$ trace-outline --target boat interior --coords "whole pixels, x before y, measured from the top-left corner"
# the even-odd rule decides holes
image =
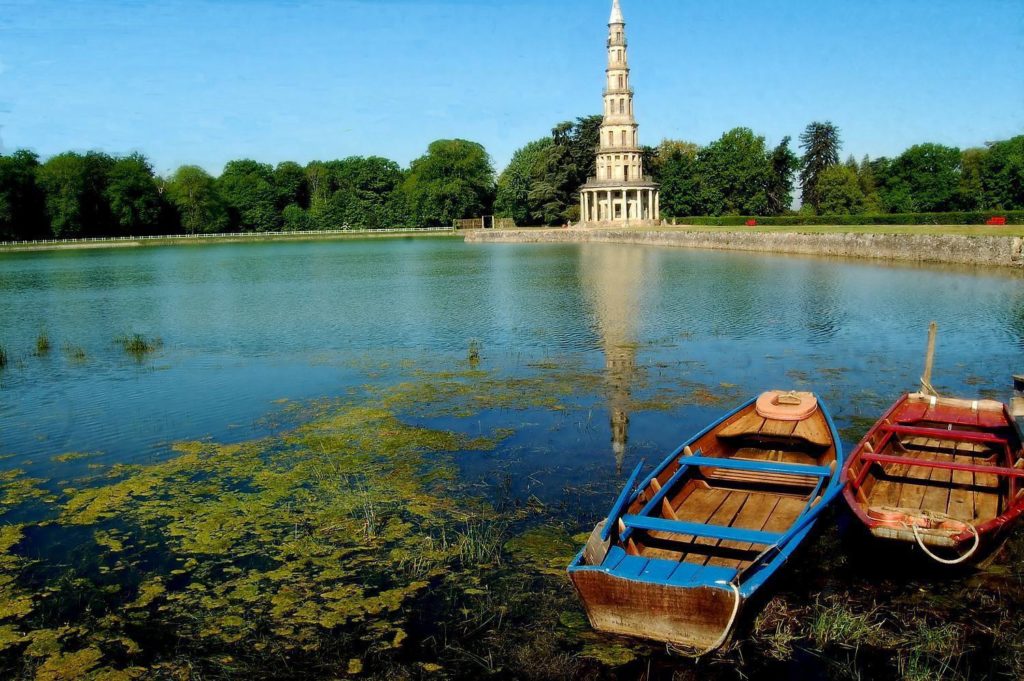
[[[684,449],[681,455],[653,477],[619,521],[620,545],[627,555],[702,566],[726,568],[742,571],[770,546],[775,545],[792,526],[795,520],[820,500],[830,479],[836,474],[836,452],[829,423],[820,409],[801,421],[784,421],[761,417],[751,405]]]
[[[851,493],[872,519],[883,521],[894,512],[911,516],[931,514],[974,525],[980,525],[1003,514],[1012,500],[1021,498],[1020,474],[1024,467],[1024,460],[1019,459],[1020,444],[1003,412],[1002,405],[968,402],[960,400],[930,400],[912,396],[894,408],[872,432],[851,462],[850,475]]]

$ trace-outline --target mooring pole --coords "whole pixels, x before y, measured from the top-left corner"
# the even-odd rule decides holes
[[[1012,400],[1011,407],[1011,413],[1015,421],[1018,433],[1023,440],[1024,438],[1024,374],[1014,375],[1013,379],[1015,394]]]
[[[927,394],[937,396],[937,392],[931,384],[937,333],[938,328],[937,324],[934,320],[929,327],[929,333],[927,350],[924,373],[921,379],[922,390]]]

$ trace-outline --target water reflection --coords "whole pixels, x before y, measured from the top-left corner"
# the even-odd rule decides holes
[[[629,407],[633,384],[637,371],[636,358],[644,287],[651,282],[649,259],[652,252],[642,247],[626,246],[609,247],[601,244],[586,244],[580,248],[580,273],[585,297],[589,304],[593,321],[600,336],[604,354],[612,443],[617,473],[621,473],[629,439]]]

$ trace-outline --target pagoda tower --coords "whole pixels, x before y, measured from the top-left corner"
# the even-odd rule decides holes
[[[619,0],[614,0],[609,22],[608,59],[604,92],[604,116],[600,131],[600,143],[597,155],[596,177],[590,179],[580,190],[581,224],[611,223],[617,225],[647,225],[660,223],[660,206],[658,184],[644,175],[641,149],[639,145],[638,128],[633,109],[634,92],[630,84],[630,71],[627,54],[626,25]]]

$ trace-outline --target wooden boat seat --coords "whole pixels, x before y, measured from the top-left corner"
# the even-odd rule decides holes
[[[817,447],[826,448],[832,446],[832,440],[827,425],[819,423],[820,419],[810,418],[800,421],[783,421],[771,419],[766,419],[755,412],[751,411],[718,432],[717,438],[732,439],[750,437],[791,437],[801,439]]]
[[[986,432],[959,430],[901,425],[884,425],[879,428],[883,432],[898,435],[905,435],[917,437],[927,437],[940,440],[985,444],[991,444],[999,446],[1005,446],[1009,444],[1008,440]]]
[[[831,467],[741,458],[729,458],[687,457],[681,461],[688,465],[702,466],[705,478],[744,483],[761,483],[775,486],[800,487],[815,487],[820,479],[828,477],[833,473]]]
[[[712,584],[719,582],[730,583],[738,573],[737,569],[709,565],[705,565],[654,558],[646,558],[628,555],[621,547],[614,546],[609,551],[600,569],[616,576],[630,580],[678,586],[690,586]]]
[[[1020,478],[1024,478],[1024,469],[970,464],[948,461],[941,461],[921,459],[910,457],[884,455],[868,453],[861,455],[861,459],[866,462],[894,464],[925,468],[930,468],[973,473],[978,474],[989,474]]]
[[[626,527],[636,530],[653,531],[687,537],[701,537],[771,546],[776,544],[783,538],[783,534],[749,529],[665,519],[656,517],[627,515],[623,516],[622,520]]]

